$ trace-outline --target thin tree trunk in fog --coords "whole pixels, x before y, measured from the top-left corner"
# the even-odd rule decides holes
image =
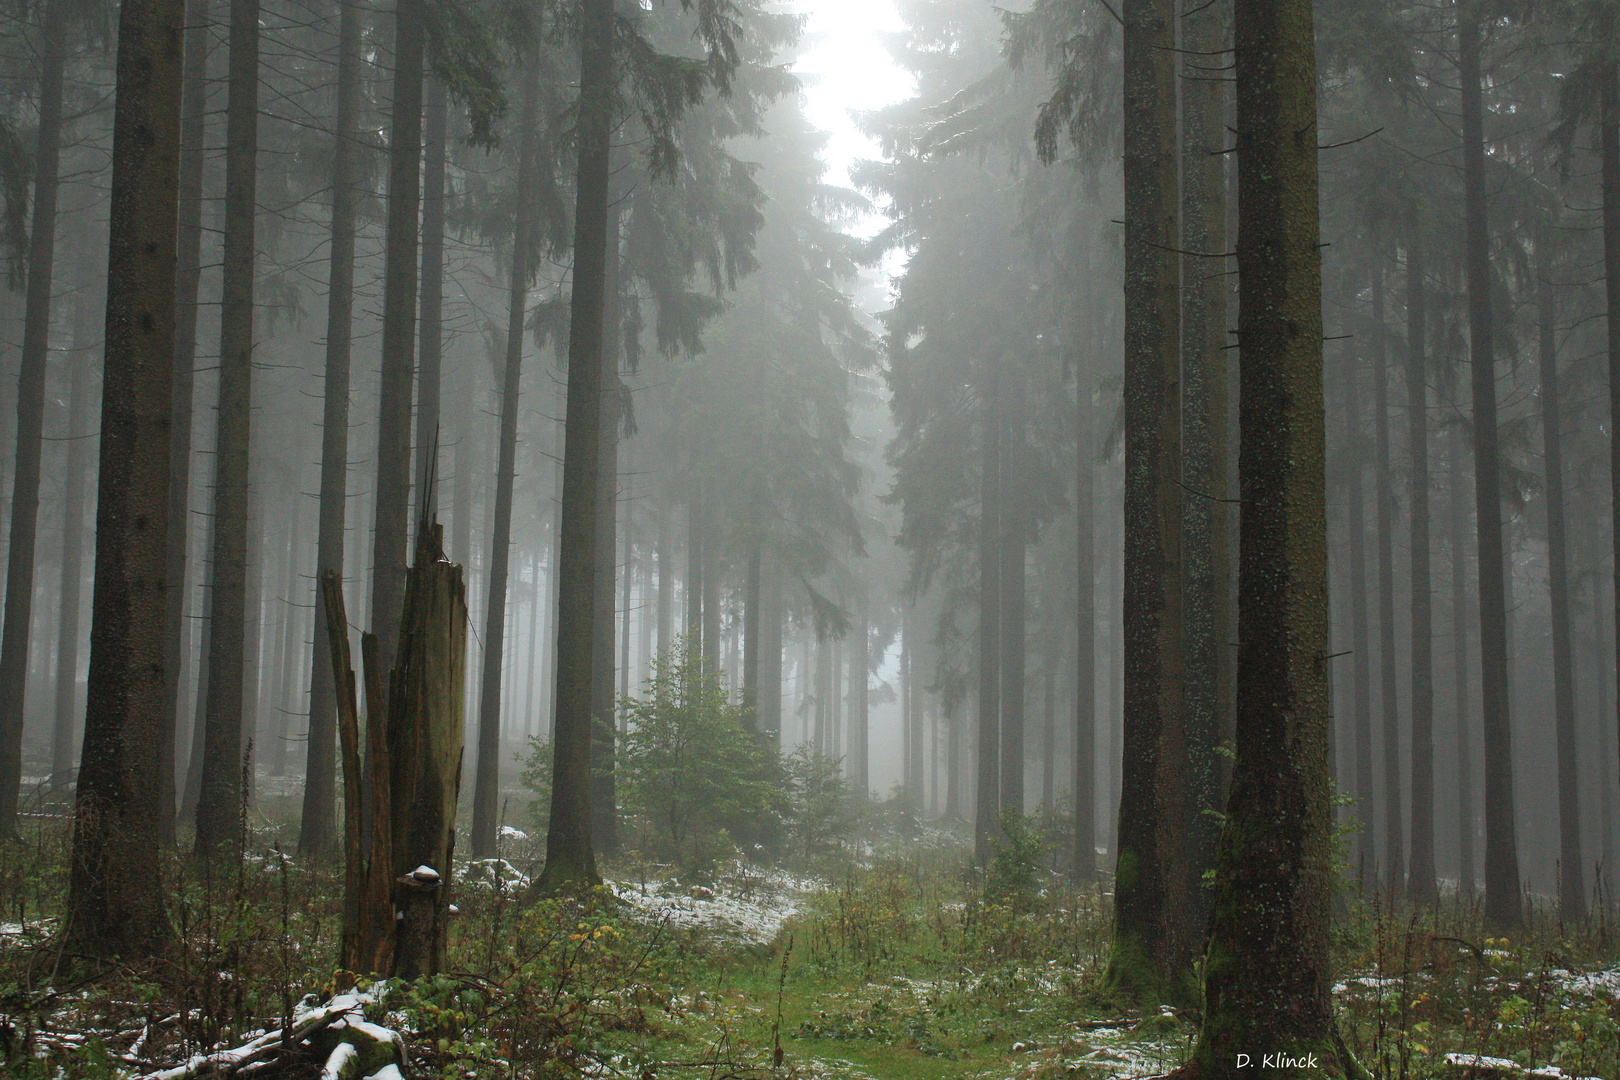
[[[1372,742],[1370,645],[1367,600],[1363,472],[1364,460],[1358,364],[1350,356],[1344,378],[1347,429],[1346,462],[1349,472],[1346,500],[1349,541],[1352,656],[1354,701],[1355,811],[1361,826],[1356,838],[1355,869],[1364,894],[1376,879],[1374,819],[1374,784]]]
[[[1186,922],[1186,790],[1183,700],[1181,473],[1180,446],[1180,287],[1178,249],[1175,36],[1175,0],[1129,0],[1123,5],[1125,126],[1124,133],[1124,453],[1124,725],[1116,871],[1114,943],[1106,982],[1121,992],[1147,1000],[1179,992],[1177,985],[1190,972],[1202,931]]]
[[[1377,529],[1381,702],[1384,769],[1383,807],[1384,811],[1385,857],[1382,882],[1386,894],[1398,898],[1404,895],[1405,878],[1399,743],[1399,727],[1395,641],[1393,523],[1396,515],[1391,468],[1388,402],[1388,365],[1383,274],[1381,268],[1374,270],[1372,285],[1373,321],[1375,476]]]
[[[1055,731],[1056,717],[1056,663],[1050,656],[1046,662],[1043,687],[1043,717],[1042,736],[1040,805],[1049,812],[1053,810],[1056,743]]]
[[[863,802],[870,798],[869,719],[868,677],[871,629],[868,620],[867,598],[863,595],[860,600],[857,624],[851,641],[848,669],[851,703],[849,723],[848,754],[852,761],[850,772],[852,789],[857,801]]]
[[[760,615],[761,620],[760,647],[761,651],[759,708],[760,728],[771,755],[780,754],[782,725],[783,639],[782,582],[773,560],[767,555],[762,555]]]
[[[1075,674],[1074,771],[1075,842],[1073,879],[1084,886],[1096,878],[1096,827],[1097,823],[1095,781],[1098,722],[1096,707],[1095,556],[1094,547],[1095,513],[1094,487],[1095,433],[1091,390],[1082,377],[1077,380],[1076,572],[1077,576],[1076,603],[1077,649]]]
[[[633,588],[636,575],[636,562],[634,552],[634,519],[629,477],[634,469],[627,450],[623,466],[622,497],[624,513],[620,578],[620,597],[618,622],[619,650],[617,700],[627,696],[630,690],[630,660]],[[627,724],[627,717],[618,717],[616,730],[622,734]]]
[[[602,350],[603,383],[597,487],[596,536],[596,567],[592,612],[592,699],[591,802],[593,843],[596,851],[615,852],[618,846],[615,771],[616,732],[615,685],[615,616],[618,566],[616,545],[619,502],[619,464],[620,428],[623,417],[620,374],[623,313],[621,297],[620,220],[616,205],[609,203],[605,260],[604,338]],[[706,648],[710,638],[705,611]],[[615,157],[610,151],[610,177]],[[711,634],[717,650],[719,635]]]
[[[465,566],[470,565],[471,552],[472,472],[478,457],[476,450],[476,413],[474,398],[477,392],[473,380],[469,378],[458,380],[462,384],[456,395],[456,428],[455,459],[451,499],[452,526],[451,559]]]
[[[360,11],[357,0],[339,0],[339,28],[326,333],[316,584],[327,570],[343,578],[346,518],[350,371],[357,197],[358,109],[360,89]],[[336,850],[336,687],[332,664],[333,651],[324,617],[314,619],[305,782],[298,851],[305,856],[328,857]]]
[[[1557,758],[1560,851],[1559,866],[1559,913],[1562,920],[1574,923],[1586,917],[1586,899],[1580,823],[1580,792],[1569,590],[1568,550],[1563,472],[1561,419],[1555,331],[1556,301],[1551,280],[1551,261],[1545,237],[1539,237],[1538,296],[1540,398],[1542,414],[1548,547],[1548,566]]]
[[[1438,901],[1434,848],[1432,596],[1431,574],[1426,359],[1427,301],[1424,261],[1415,220],[1410,225],[1407,252],[1407,336],[1406,369],[1408,442],[1411,483],[1410,537],[1411,601],[1411,860],[1407,894],[1416,905],[1434,906]]]
[[[374,486],[375,510],[372,555],[371,627],[377,637],[382,670],[391,672],[398,643],[410,529],[408,519],[412,478],[411,431],[418,277],[418,219],[421,187],[422,129],[425,33],[423,0],[397,0],[395,10],[395,52],[387,195],[380,396]]]
[[[963,801],[960,792],[962,767],[961,756],[961,724],[958,717],[944,716],[946,746],[945,793],[942,815],[946,820],[957,821],[962,820],[961,806]]]
[[[296,490],[293,494],[294,505],[287,545],[285,572],[281,579],[280,604],[283,613],[282,638],[274,673],[281,686],[275,696],[277,712],[269,753],[270,774],[277,777],[285,775],[288,745],[290,738],[290,718],[296,710],[296,695],[289,685],[297,667],[294,658],[299,651],[297,608],[292,605],[293,589],[300,580],[298,558],[304,495]]]
[[[157,956],[174,935],[166,917],[160,810],[164,639],[153,631],[165,618],[167,523],[176,294],[176,259],[183,5],[175,0],[122,0],[118,18],[117,86],[112,133],[107,301],[91,645],[84,741],[77,787],[67,910],[62,929],[63,946],[76,954]]]
[[[446,216],[447,113],[445,86],[438,78],[427,80],[423,116],[423,156],[422,178],[419,341],[418,350],[414,489],[427,504],[417,512],[423,520],[432,520],[438,504],[437,475],[441,421],[442,373],[442,333]]]
[[[703,506],[701,477],[690,480],[691,489],[687,506],[686,573],[684,579],[684,633],[691,639],[690,645],[693,656],[702,657],[703,614],[702,609],[704,563],[702,549],[703,533],[702,524]]]
[[[659,511],[656,557],[657,563],[657,649],[660,654],[668,653],[673,643],[673,612],[674,570],[670,536],[670,509]]]
[[[983,378],[979,406],[982,442],[979,539],[979,593],[977,727],[977,772],[975,788],[975,864],[987,867],[998,837],[1000,745],[999,717],[1000,699],[1000,579],[1001,455],[1002,446],[997,365],[989,364]]]
[[[513,236],[504,361],[502,367],[498,456],[495,478],[494,523],[490,538],[490,555],[479,703],[475,787],[470,847],[474,860],[496,856],[500,767],[501,692],[511,536],[511,524],[526,305],[535,257],[536,231],[532,198],[526,197],[535,184],[535,128],[538,103],[538,62],[530,55],[523,60],[523,95],[519,126],[523,136],[516,186],[521,198]]]
[[[178,223],[176,328],[168,528],[168,605],[165,621],[165,696],[162,713],[162,839],[167,847],[175,845],[177,748],[181,702],[190,635],[186,620],[187,576],[191,536],[190,507],[198,304],[200,286],[205,122],[207,105],[207,71],[210,42],[208,0],[191,0],[186,4]]]
[[[1468,0],[1460,6],[1458,25],[1463,137],[1466,266],[1471,375],[1482,682],[1482,726],[1485,757],[1485,915],[1495,929],[1516,929],[1523,919],[1515,831],[1512,750],[1508,688],[1507,591],[1501,512],[1501,488],[1495,376],[1494,327],[1485,166],[1484,119],[1479,24],[1479,0]]]
[[[537,719],[540,676],[540,616],[542,607],[541,576],[541,553],[538,545],[531,558],[531,600],[529,606],[529,617],[523,720],[524,742],[538,733],[539,727]]]
[[[61,788],[73,770],[73,738],[77,716],[77,689],[86,470],[88,459],[87,431],[90,414],[89,358],[75,352],[71,359],[70,409],[67,436],[70,440],[65,481],[57,653],[57,681],[52,750],[52,787]],[[172,787],[172,767],[169,772]]]
[[[613,118],[614,67],[612,45],[614,12],[612,0],[586,0],[580,15],[581,69],[577,127],[578,137],[573,290],[571,298],[567,397],[559,553],[560,583],[557,634],[554,776],[545,868],[536,885],[545,891],[598,882],[591,836],[592,655],[594,648],[591,626],[596,576],[605,570],[596,561],[596,522],[604,361],[604,312],[609,221],[610,137]]]
[[[899,681],[903,752],[902,771],[902,787],[913,805],[921,809],[921,763],[919,754],[918,721],[913,684],[912,668],[914,645],[911,639],[911,611],[909,606],[902,610],[902,622],[900,634]]]
[[[999,405],[1002,411],[1003,456],[1000,495],[1002,513],[999,569],[1000,613],[1000,754],[999,803],[1001,811],[1022,817],[1025,811],[1025,724],[1026,518],[1023,463],[1025,444],[1022,392],[1004,386]]]
[[[722,609],[720,600],[721,570],[719,563],[719,545],[716,533],[716,516],[712,506],[706,505],[706,509],[699,522],[700,532],[699,550],[701,561],[701,591],[702,652],[704,663],[709,671],[720,674],[721,632]],[[709,502],[705,491],[705,504]]]
[[[192,721],[185,782],[180,800],[180,817],[194,822],[200,798],[204,753],[208,691],[212,667],[212,646],[210,602],[214,584],[213,559],[215,517],[211,512],[207,517],[202,551],[206,553],[201,591],[202,595],[199,657],[197,685],[192,703]],[[212,491],[217,482],[217,455],[210,453],[209,457],[213,462],[208,490]]]
[[[1467,615],[1464,539],[1467,523],[1462,490],[1461,443],[1462,436],[1459,432],[1448,442],[1449,533],[1448,542],[1451,580],[1452,628],[1452,663],[1459,808],[1459,893],[1465,900],[1472,901],[1476,886],[1472,769],[1472,757],[1467,635],[1468,622]]]
[[[1226,509],[1228,388],[1226,262],[1206,255],[1227,250],[1225,83],[1209,76],[1210,58],[1230,43],[1229,4],[1204,0],[1182,0],[1181,118],[1181,316],[1182,474],[1186,488],[1180,494],[1185,566],[1184,604],[1185,724],[1187,776],[1186,859],[1188,921],[1199,936],[1208,923],[1208,891],[1201,882],[1213,863],[1224,808],[1223,761],[1217,749],[1229,724],[1229,696],[1220,674],[1232,635],[1229,611],[1229,519]]]
[[[220,379],[215,446],[216,471],[213,503],[214,535],[210,605],[211,662],[195,848],[200,859],[228,854],[239,840],[238,822],[242,793],[242,748],[245,694],[257,689],[244,681],[246,620],[259,618],[256,608],[248,608],[249,461],[253,327],[257,122],[258,118],[259,0],[230,0],[229,94],[227,108],[225,221],[220,346]]]
[[[741,700],[745,721],[757,735],[763,728],[759,716],[759,694],[760,680],[762,557],[759,540],[757,535],[750,540],[745,569],[743,629],[744,630],[742,695]]]
[[[47,0],[42,11],[39,112],[34,161],[33,211],[28,257],[22,356],[18,379],[16,439],[3,624],[0,630],[0,835],[15,835],[22,769],[22,747],[33,597],[45,386],[50,327],[62,121],[63,71],[65,64],[66,0]]]

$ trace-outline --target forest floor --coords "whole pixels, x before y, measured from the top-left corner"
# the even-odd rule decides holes
[[[41,818],[0,872],[0,1072],[21,1079],[211,1075],[315,1080],[332,1047],[314,1028],[344,1013],[401,1034],[408,1051],[405,1076],[677,1078],[1094,1080],[1162,1074],[1182,1061],[1193,1039],[1195,1016],[1118,1001],[1103,988],[1111,898],[1104,886],[1077,891],[1035,863],[995,867],[980,880],[965,873],[967,836],[951,829],[875,829],[859,843],[787,870],[722,860],[703,873],[629,859],[609,864],[610,886],[597,896],[521,905],[527,858],[458,865],[448,974],[410,984],[361,982],[362,997],[334,999],[339,880],[334,871],[280,855],[274,828],[254,834],[245,866],[220,882],[173,863],[172,914],[180,940],[172,955],[144,966],[93,970],[64,963],[50,944],[66,875],[66,823]],[[1436,914],[1355,902],[1335,927],[1335,995],[1346,1040],[1376,1077],[1463,1077],[1457,1055],[1497,1059],[1498,1076],[1620,1078],[1620,931],[1604,917],[1571,929],[1540,917],[1514,942],[1484,934],[1477,905],[1448,903]],[[508,831],[508,846],[525,847],[523,835]],[[352,1061],[347,1076],[373,1075]]]

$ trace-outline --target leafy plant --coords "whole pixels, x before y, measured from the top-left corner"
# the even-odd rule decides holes
[[[776,801],[761,746],[744,724],[744,709],[731,703],[717,673],[709,669],[684,639],[656,660],[643,697],[626,697],[621,706],[630,726],[620,746],[617,778],[624,808],[640,817],[653,850],[686,867],[712,859],[722,830],[734,835],[776,812]]]

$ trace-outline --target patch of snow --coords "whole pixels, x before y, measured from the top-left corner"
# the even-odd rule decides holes
[[[526,841],[530,838],[527,833],[514,827],[507,825],[501,825],[499,831],[499,837],[503,839],[521,841]]]
[[[618,898],[634,907],[639,920],[684,929],[704,929],[749,942],[767,945],[776,938],[784,922],[798,912],[804,894],[822,886],[819,882],[803,881],[782,873],[749,878],[740,889],[733,879],[726,879],[720,888],[713,890],[697,886],[681,893],[679,882],[647,883],[608,881]]]

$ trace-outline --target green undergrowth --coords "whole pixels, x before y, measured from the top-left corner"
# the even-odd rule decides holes
[[[448,973],[409,984],[372,985],[367,1017],[406,1035],[416,1078],[687,1077],[1049,1080],[1163,1074],[1187,1058],[1197,1017],[1116,999],[1104,987],[1112,897],[1095,887],[1078,890],[1047,869],[1048,848],[1024,821],[1005,821],[1002,855],[981,874],[968,871],[966,834],[897,814],[875,820],[858,841],[789,873],[740,863],[697,882],[637,857],[604,865],[608,877],[637,882],[634,904],[607,891],[522,906],[521,870],[469,873],[455,887]],[[6,862],[0,892],[0,1072],[28,1080],[129,1077],[245,1041],[343,988],[335,978],[340,882],[335,870],[278,854],[272,829],[254,835],[244,866],[223,876],[200,875],[177,860],[168,868],[177,944],[172,954],[145,964],[95,970],[54,953],[51,940],[65,866],[65,838],[41,824]],[[1476,905],[1448,902],[1437,915],[1373,904],[1354,903],[1334,931],[1336,995],[1345,1043],[1374,1076],[1392,1080],[1460,1077],[1446,1053],[1480,1054],[1572,1076],[1620,1078],[1620,988],[1614,927],[1601,918],[1571,928],[1537,917],[1512,939],[1485,932]],[[294,1052],[253,1074],[263,1080],[316,1077],[320,1062]]]

